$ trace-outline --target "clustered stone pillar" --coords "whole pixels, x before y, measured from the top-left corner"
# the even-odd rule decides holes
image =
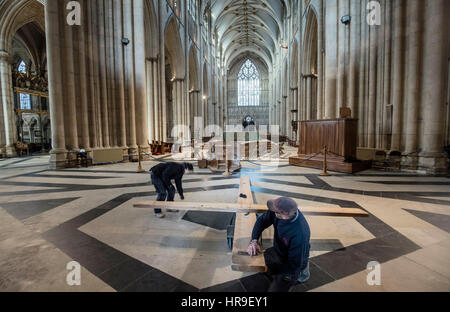
[[[150,141],[162,142],[163,126],[162,105],[159,99],[160,94],[158,84],[158,72],[159,64],[157,58],[147,59],[147,89],[148,119],[149,129],[148,133],[148,137]]]
[[[425,19],[427,22],[427,26],[425,30],[424,57],[424,77],[422,93],[423,115],[424,120],[422,138],[423,143],[421,164],[427,167],[435,168],[436,171],[445,169],[445,158],[441,156],[444,144],[445,115],[446,99],[446,85],[448,72],[449,36],[449,23],[448,14],[450,5],[447,0],[435,0],[433,1],[427,1],[425,5]]]
[[[55,168],[65,167],[66,157],[65,132],[64,123],[62,74],[61,71],[61,59],[60,54],[62,47],[60,39],[62,35],[60,32],[59,22],[60,16],[60,5],[64,4],[57,0],[48,0],[45,6],[46,30],[47,53],[47,57],[49,61],[47,66],[49,83],[50,115],[52,130],[52,148],[50,162],[50,167]]]
[[[135,154],[138,143],[145,153],[148,149],[149,128],[153,127],[152,136],[158,138],[163,134],[154,126],[154,120],[150,121],[147,90],[152,85],[158,89],[157,82],[157,63],[150,66],[141,66],[146,63],[145,53],[144,0],[127,1],[123,0],[90,1],[84,0],[79,1],[82,9],[81,25],[68,25],[66,7],[68,0],[48,0],[45,6],[50,108],[52,135],[51,168],[59,168],[69,166],[77,150],[83,148],[89,151],[99,149],[121,148],[124,152],[124,160]],[[153,105],[153,114],[160,114],[160,107]],[[152,103],[160,102],[155,94]],[[122,41],[125,37],[128,42]]]
[[[404,39],[403,33],[404,31],[404,25],[403,21],[404,17],[405,6],[404,0],[396,0],[394,10],[394,37],[393,43],[394,47],[393,76],[393,114],[392,133],[391,150],[400,151],[401,147],[401,138],[403,123],[402,113],[403,109],[403,97],[404,93],[403,84],[404,83],[403,79],[404,75],[403,73]]]
[[[0,154],[1,153],[7,156],[15,156],[16,154],[14,146],[16,139],[16,135],[13,111],[12,92],[11,77],[11,67],[9,61],[9,54],[3,51],[0,51],[0,74],[1,102],[0,113],[3,113],[4,131],[0,132],[0,147],[4,150],[0,150]]]
[[[420,100],[420,55],[422,42],[421,37],[421,28],[419,24],[421,21],[420,17],[421,13],[422,1],[416,0],[408,5],[408,35],[409,33],[408,48],[409,53],[408,60],[408,83],[407,106],[407,122],[405,152],[409,154],[416,153],[418,146],[418,119]]]

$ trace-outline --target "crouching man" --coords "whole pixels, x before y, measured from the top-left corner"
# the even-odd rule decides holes
[[[261,247],[258,242],[263,231],[272,225],[274,226],[274,247],[267,249],[264,253],[265,262],[268,269],[268,273],[272,281],[268,291],[275,292],[286,292],[298,282],[305,282],[310,278],[309,267],[310,237],[310,229],[308,224],[302,213],[298,209],[296,202],[288,197],[282,197],[277,199],[268,201],[267,204],[269,210],[258,218],[254,226],[252,234],[252,240],[248,247],[248,252],[250,256],[254,256],[261,252]]]
[[[175,187],[172,185],[171,180],[174,180],[178,192],[182,201],[184,198],[182,184],[182,178],[184,174],[187,174],[193,171],[193,166],[189,163],[183,163],[167,162],[165,163],[161,163],[155,166],[150,169],[151,175],[151,181],[154,186],[157,193],[157,201],[174,201],[175,193]],[[154,212],[156,217],[163,218],[164,216],[161,209],[155,209]],[[172,210],[167,210],[170,212]]]

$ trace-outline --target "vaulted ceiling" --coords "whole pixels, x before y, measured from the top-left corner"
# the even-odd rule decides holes
[[[217,31],[218,40],[219,46],[222,50],[223,59],[227,67],[234,59],[243,53],[253,53],[259,56],[266,62],[269,67],[273,64],[274,56],[279,45],[279,41],[283,36],[283,21],[285,17],[285,12],[289,11],[289,0],[211,0],[212,29]]]

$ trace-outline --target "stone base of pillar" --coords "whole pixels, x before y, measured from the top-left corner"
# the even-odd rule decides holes
[[[128,151],[129,151],[128,147],[120,147],[123,151],[123,162],[129,162],[130,160],[130,159]]]
[[[440,175],[447,175],[448,173],[448,165],[449,161],[448,157],[445,157],[441,155],[439,156],[424,156],[420,155],[418,161],[418,169],[426,171],[427,174]]]
[[[146,161],[150,159],[150,148],[149,146],[145,147],[146,146],[142,147],[141,148],[141,154],[142,152],[141,160]]]
[[[138,150],[137,146],[135,147],[129,147],[128,150],[128,157],[129,161],[135,162],[138,161],[138,154],[137,156]]]
[[[58,151],[52,150],[50,153],[50,160],[49,165],[50,169],[56,170],[58,169],[62,169],[67,167],[67,151]]]
[[[419,170],[419,158],[416,154],[416,156],[402,156],[401,159],[401,168],[405,170],[412,170],[414,171]]]
[[[77,154],[77,152],[68,152],[67,154],[66,163],[66,167],[70,168],[74,168],[78,167]]]
[[[7,157],[13,157],[17,156],[17,152],[16,151],[15,146],[11,145],[9,146],[5,146],[4,148],[6,156]]]

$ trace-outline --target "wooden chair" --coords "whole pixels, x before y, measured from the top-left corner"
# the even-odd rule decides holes
[[[26,155],[29,155],[29,149],[28,145],[20,141],[15,144],[16,151],[19,157],[20,156],[24,155],[25,150],[26,151]]]

